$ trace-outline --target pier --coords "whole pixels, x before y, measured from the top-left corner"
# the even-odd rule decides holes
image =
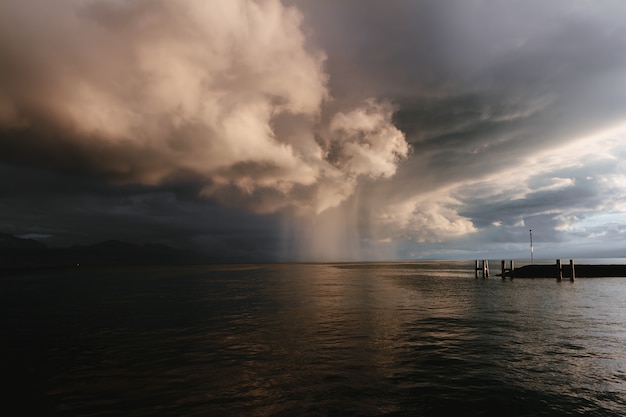
[[[575,265],[574,259],[570,259],[568,263],[562,263],[561,259],[557,259],[554,264],[536,264],[526,265],[516,268],[513,260],[509,261],[509,268],[505,260],[501,260],[501,271],[499,275],[503,280],[507,278],[553,278],[559,281],[566,279],[572,282],[579,278],[620,277],[626,277],[626,264],[585,264]],[[475,260],[475,277],[478,278],[481,271],[483,279],[489,278],[489,265],[488,260],[479,261]]]

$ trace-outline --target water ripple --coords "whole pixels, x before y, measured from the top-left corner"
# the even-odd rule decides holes
[[[474,280],[470,263],[436,263],[311,265],[264,265],[240,267],[206,267],[99,270],[60,276],[40,276],[23,281],[6,278],[0,300],[4,313],[0,319],[3,331],[2,365],[11,388],[6,392],[7,407],[20,406],[12,415],[159,416],[241,415],[252,416],[385,416],[462,414],[466,416],[620,416],[626,413],[626,280],[610,279],[579,280],[568,286],[549,280]]]

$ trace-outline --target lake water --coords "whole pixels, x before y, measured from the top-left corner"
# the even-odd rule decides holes
[[[579,279],[573,283],[548,279],[474,279],[473,262],[421,262],[378,264],[296,264],[80,269],[0,278],[2,397],[2,415],[67,416],[438,416],[454,414],[468,416],[626,416],[626,278]]]

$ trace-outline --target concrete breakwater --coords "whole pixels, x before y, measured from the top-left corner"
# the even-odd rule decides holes
[[[528,265],[517,268],[507,273],[506,276],[513,278],[555,278],[572,279],[572,269],[570,265],[564,264],[561,269],[560,273],[557,265]],[[574,274],[575,278],[617,277],[626,277],[626,265],[620,265],[614,264],[606,265],[576,264]]]
[[[575,264],[574,260],[570,259],[568,264],[562,264],[561,260],[557,259],[555,264],[532,264],[516,268],[513,260],[509,261],[511,266],[507,267],[507,261],[501,261],[501,270],[499,276],[503,278],[556,278],[557,280],[568,279],[573,281],[577,278],[618,277],[626,277],[626,264]],[[490,273],[489,260],[478,261],[478,259],[475,264],[475,274],[477,279],[481,274],[484,279],[489,278]]]

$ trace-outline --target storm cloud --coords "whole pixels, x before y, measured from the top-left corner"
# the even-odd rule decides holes
[[[110,236],[97,224],[135,226],[137,238],[208,247],[218,252],[222,244],[265,259],[386,259],[426,257],[526,256],[528,228],[536,230],[537,247],[547,256],[587,254],[590,247],[604,246],[606,254],[619,254],[625,214],[626,176],[621,161],[626,154],[626,39],[625,6],[621,2],[559,1],[369,1],[311,2],[302,0],[194,1],[11,0],[0,5],[0,160],[3,165],[3,231],[85,241],[74,229],[86,230],[92,240]],[[71,214],[80,208],[86,216],[83,224],[73,224]],[[35,208],[43,204],[51,208],[48,216]]]
[[[83,171],[120,184],[158,184],[191,176],[207,183],[201,193],[221,199],[236,201],[257,212],[271,212],[288,205],[302,205],[318,212],[338,204],[352,193],[358,176],[387,177],[394,174],[397,161],[405,156],[408,149],[403,134],[392,125],[390,106],[369,100],[330,116],[327,124],[320,118],[325,101],[331,100],[326,85],[323,52],[307,44],[300,28],[302,17],[298,9],[285,7],[278,1],[181,1],[90,1],[42,1],[10,2],[4,6],[0,52],[5,58],[0,87],[0,118],[6,139],[2,141],[3,154],[20,163],[29,161],[79,173]],[[256,204],[247,206],[245,195],[260,192],[271,198],[253,199]],[[244,194],[230,199],[232,193]]]

